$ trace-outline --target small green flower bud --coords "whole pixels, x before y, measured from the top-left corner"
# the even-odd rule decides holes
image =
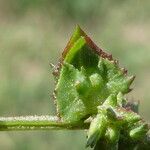
[[[106,129],[106,118],[100,114],[98,114],[93,120],[90,125],[90,127],[88,133],[88,137],[86,147],[91,146],[89,147],[94,147],[99,139],[103,136],[105,135]]]
[[[140,125],[140,126],[135,128],[131,130],[129,134],[131,138],[135,140],[139,140],[140,139],[144,137],[142,136],[145,136],[149,129],[148,130],[148,125],[147,124],[144,124]]]

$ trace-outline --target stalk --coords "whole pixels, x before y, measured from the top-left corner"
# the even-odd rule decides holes
[[[47,116],[49,115],[43,116],[38,116],[34,115],[36,116],[27,116],[9,117],[0,117],[0,131],[7,131],[28,130],[73,130],[88,129],[89,125],[89,123],[79,122],[81,123],[65,123],[62,121],[56,116]]]

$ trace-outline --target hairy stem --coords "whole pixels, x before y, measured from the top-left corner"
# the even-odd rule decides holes
[[[0,117],[0,131],[9,131],[26,130],[61,130],[65,129],[69,130],[84,129],[88,129],[89,125],[89,123],[70,123],[65,123],[60,120],[57,116],[21,116],[17,117]]]

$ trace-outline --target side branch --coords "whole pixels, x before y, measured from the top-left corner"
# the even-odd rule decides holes
[[[9,131],[26,130],[64,130],[75,130],[88,129],[89,125],[89,123],[70,123],[65,123],[60,120],[57,116],[38,116],[34,115],[36,116],[28,116],[10,117],[0,117],[0,131]]]

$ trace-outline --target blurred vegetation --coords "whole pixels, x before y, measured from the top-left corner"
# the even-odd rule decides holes
[[[49,65],[50,62],[56,63],[72,32],[76,24],[79,24],[92,38],[97,44],[99,46],[113,54],[114,57],[120,60],[121,65],[127,67],[130,74],[134,74],[137,76],[134,85],[134,91],[127,97],[131,100],[139,100],[141,104],[140,111],[143,117],[148,121],[150,121],[150,115],[149,111],[150,103],[150,68],[150,46],[149,42],[150,36],[150,12],[150,1],[130,0],[123,1],[119,0],[114,1],[98,0],[74,0],[76,1],[66,0],[59,1],[53,0],[0,0],[0,110],[1,116],[30,115],[55,114],[55,108],[51,95],[54,88],[54,84]],[[58,150],[62,149],[67,150],[84,150],[86,141],[85,135],[84,131],[36,131],[32,132],[0,132],[0,148],[4,150],[41,150],[45,149]]]

